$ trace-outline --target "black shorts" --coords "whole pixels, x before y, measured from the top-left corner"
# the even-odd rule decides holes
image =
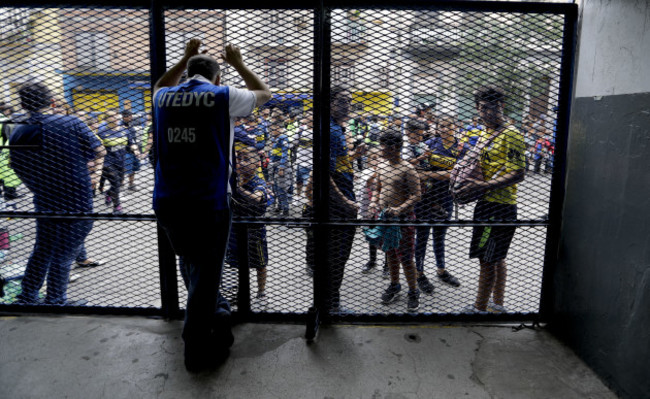
[[[252,227],[248,229],[248,258],[249,268],[258,269],[265,269],[268,263],[268,249],[266,237],[266,231],[265,227],[259,228]],[[237,257],[238,245],[236,237],[236,231],[232,231],[230,237],[228,252],[228,262],[231,267],[239,268]]]
[[[470,258],[479,258],[481,261],[490,263],[500,261],[506,258],[510,245],[516,229],[516,226],[491,226],[475,226],[473,230],[472,238],[470,246]],[[474,212],[474,220],[478,222],[494,221],[501,222],[513,222],[517,220],[517,205],[504,204],[481,200],[476,205]]]

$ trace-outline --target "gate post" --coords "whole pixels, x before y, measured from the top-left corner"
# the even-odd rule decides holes
[[[314,161],[313,176],[314,222],[313,226],[315,247],[314,252],[315,263],[314,278],[314,306],[309,309],[307,324],[306,338],[310,340],[315,337],[321,320],[328,320],[329,316],[328,310],[330,301],[330,275],[327,248],[329,229],[325,224],[329,219],[329,155],[330,151],[329,128],[330,111],[329,106],[330,82],[331,29],[330,12],[321,5],[316,9],[314,19],[314,61]]]

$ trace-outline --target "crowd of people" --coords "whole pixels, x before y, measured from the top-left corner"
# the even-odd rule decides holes
[[[468,149],[475,145],[485,128],[483,120],[477,116],[463,123],[451,115],[437,114],[427,103],[417,106],[412,114],[384,116],[366,112],[361,108],[351,111],[335,127],[341,130],[330,139],[345,142],[342,146],[332,146],[332,176],[335,189],[354,201],[355,218],[371,220],[389,217],[376,206],[379,193],[379,176],[395,168],[388,163],[382,148],[382,137],[388,134],[403,141],[400,147],[399,158],[415,168],[420,186],[419,199],[412,204],[412,214],[399,216],[404,220],[423,221],[445,221],[451,218],[453,200],[449,192],[449,172]],[[314,164],[313,153],[313,111],[284,108],[279,104],[274,106],[261,106],[250,116],[234,118],[234,148],[242,157],[236,170],[238,177],[250,184],[245,171],[255,169],[254,175],[257,186],[263,181],[265,204],[251,211],[247,206],[235,207],[235,212],[245,216],[270,216],[291,217],[290,209],[298,210],[302,216],[310,216],[313,209],[310,181]],[[86,125],[102,145],[106,153],[102,159],[89,161],[88,166],[94,195],[102,193],[106,205],[112,207],[114,214],[124,213],[119,195],[122,189],[137,190],[135,175],[144,160],[152,157],[151,114],[135,122],[130,110],[109,109],[101,113],[73,109],[64,102],[52,101],[43,114],[75,116]],[[437,276],[441,282],[458,288],[460,281],[447,270],[445,259],[446,226],[418,226],[403,232],[405,239],[413,241],[413,262],[405,260],[409,279],[410,297],[415,298],[415,286],[426,294],[432,294],[434,289],[425,272],[427,245],[431,236]],[[525,117],[519,128],[524,144],[525,173],[548,173],[552,171],[554,146],[553,126],[542,114],[539,118]],[[257,229],[249,236],[256,253],[250,264],[258,270],[258,298],[264,298],[268,253],[265,229]],[[9,165],[8,149],[4,149],[0,161],[0,171],[4,197],[9,201],[16,198],[16,187],[22,182]],[[386,294],[381,298],[384,303],[390,303],[399,290],[394,266],[400,256],[387,255],[383,259],[383,277],[391,279],[390,295]],[[380,263],[377,259],[378,246],[369,241],[368,246],[369,259],[361,271],[369,274]],[[313,275],[313,238],[308,231],[307,273]],[[21,119],[11,107],[3,104],[1,108],[4,122]],[[83,245],[76,263],[83,266],[102,264],[87,257]],[[236,265],[236,240],[232,235],[227,262]],[[354,233],[346,230],[332,237],[335,243]],[[353,178],[347,182],[336,174],[342,167]],[[332,216],[351,215],[342,208],[332,208]],[[344,263],[332,269],[343,278]],[[348,246],[343,239],[344,249],[337,248],[345,260]],[[408,311],[417,310],[417,301],[411,299]],[[340,308],[340,300],[335,294],[332,309]],[[504,121],[515,127],[515,122],[504,117]],[[352,153],[355,159],[340,162]],[[4,130],[2,140],[8,140],[9,134]],[[489,310],[500,309],[491,302]]]
[[[237,149],[247,146],[254,147],[259,153],[261,173],[272,188],[275,200],[268,215],[290,216],[290,205],[297,199],[298,208],[302,210],[305,200],[304,188],[313,167],[313,110],[289,109],[279,105],[270,107],[261,107],[256,114],[245,118],[238,118],[235,123],[235,145]],[[454,116],[435,113],[429,104],[417,105],[414,112],[405,116],[394,114],[389,116],[370,113],[362,110],[353,111],[351,117],[344,123],[347,146],[352,150],[363,144],[370,148],[379,148],[381,133],[394,129],[403,136],[405,142],[402,149],[402,158],[411,160],[422,167],[449,167],[449,157],[456,157],[469,147],[475,145],[484,127],[477,116],[463,123]],[[526,173],[547,174],[552,172],[555,145],[554,129],[544,113],[538,117],[528,116],[520,123],[508,118],[507,123],[518,127],[525,141]],[[365,154],[355,159],[355,168],[364,175],[371,169],[370,162],[375,155]],[[443,136],[447,145],[442,147],[440,141]],[[441,203],[442,207],[450,207],[450,203]],[[440,188],[444,188],[444,184],[439,184]]]
[[[453,115],[437,114],[426,104],[418,106],[412,114],[385,116],[350,110],[351,104],[337,116],[340,100],[335,96],[342,91],[333,91],[331,102],[332,121],[330,125],[330,174],[331,180],[330,213],[332,217],[357,218],[365,220],[450,221],[454,201],[449,188],[450,172],[480,140],[495,140],[481,153],[487,180],[505,178],[478,203],[475,220],[516,221],[516,185],[528,173],[551,173],[554,150],[554,131],[544,114],[538,118],[526,117],[521,125],[505,116],[505,94],[498,88],[488,96],[490,102],[499,104],[498,120],[490,122],[488,117],[493,110],[483,111],[477,106],[477,116],[463,124]],[[251,150],[257,153],[255,177],[267,182],[264,191],[266,216],[289,216],[292,204],[296,203],[304,217],[314,215],[310,181],[313,167],[313,115],[311,109],[304,112],[277,107],[261,107],[256,115],[238,119],[235,124],[235,149],[245,152],[249,164]],[[382,275],[392,281],[380,299],[385,305],[394,301],[400,291],[399,268],[401,263],[409,287],[407,311],[416,311],[419,306],[419,293],[433,294],[434,286],[425,272],[428,239],[432,237],[437,279],[456,288],[461,282],[448,270],[445,260],[446,226],[417,226],[390,233],[379,227],[366,229],[369,259],[360,272],[369,274],[378,265],[377,255],[378,247],[385,251]],[[503,294],[505,287],[505,257],[515,230],[495,227],[484,231],[476,228],[472,241],[472,256],[482,258],[481,286],[476,303],[464,308],[464,312],[483,312],[504,313]],[[330,228],[329,247],[332,287],[331,310],[337,312],[342,310],[339,292],[355,231],[347,226]],[[259,276],[265,276],[268,259],[266,233],[257,231],[251,239],[255,244],[257,270],[265,269]],[[307,231],[306,273],[313,276],[315,261],[313,232]],[[257,297],[263,297],[265,284],[260,278]],[[386,238],[392,235],[401,238],[391,244]],[[487,133],[499,130],[497,137],[488,137]],[[393,203],[398,203],[397,210],[391,210]],[[244,216],[254,215],[242,210]]]

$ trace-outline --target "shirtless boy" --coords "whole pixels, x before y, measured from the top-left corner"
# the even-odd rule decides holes
[[[378,174],[379,180],[376,194],[372,196],[373,201],[370,205],[372,211],[378,209],[383,212],[383,220],[415,220],[414,209],[414,204],[421,199],[420,183],[417,171],[414,166],[401,158],[403,138],[399,132],[389,129],[381,135],[380,141],[383,158],[378,167]],[[401,239],[392,245],[385,242],[388,236],[395,233],[389,228],[385,237],[383,248],[386,252],[391,281],[390,285],[382,296],[382,303],[387,304],[393,302],[401,290],[401,286],[399,282],[399,267],[401,263],[409,288],[408,296],[407,311],[414,312],[419,308],[419,292],[416,279],[416,268],[414,262],[414,246],[415,226],[402,226],[401,231]]]

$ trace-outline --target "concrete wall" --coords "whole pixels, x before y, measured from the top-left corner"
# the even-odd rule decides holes
[[[623,398],[650,398],[650,253],[650,72],[650,1],[623,0],[619,1],[583,0],[580,5],[581,21],[576,86],[569,137],[567,186],[558,266],[554,276],[554,315],[550,324],[553,331],[562,338]]]

